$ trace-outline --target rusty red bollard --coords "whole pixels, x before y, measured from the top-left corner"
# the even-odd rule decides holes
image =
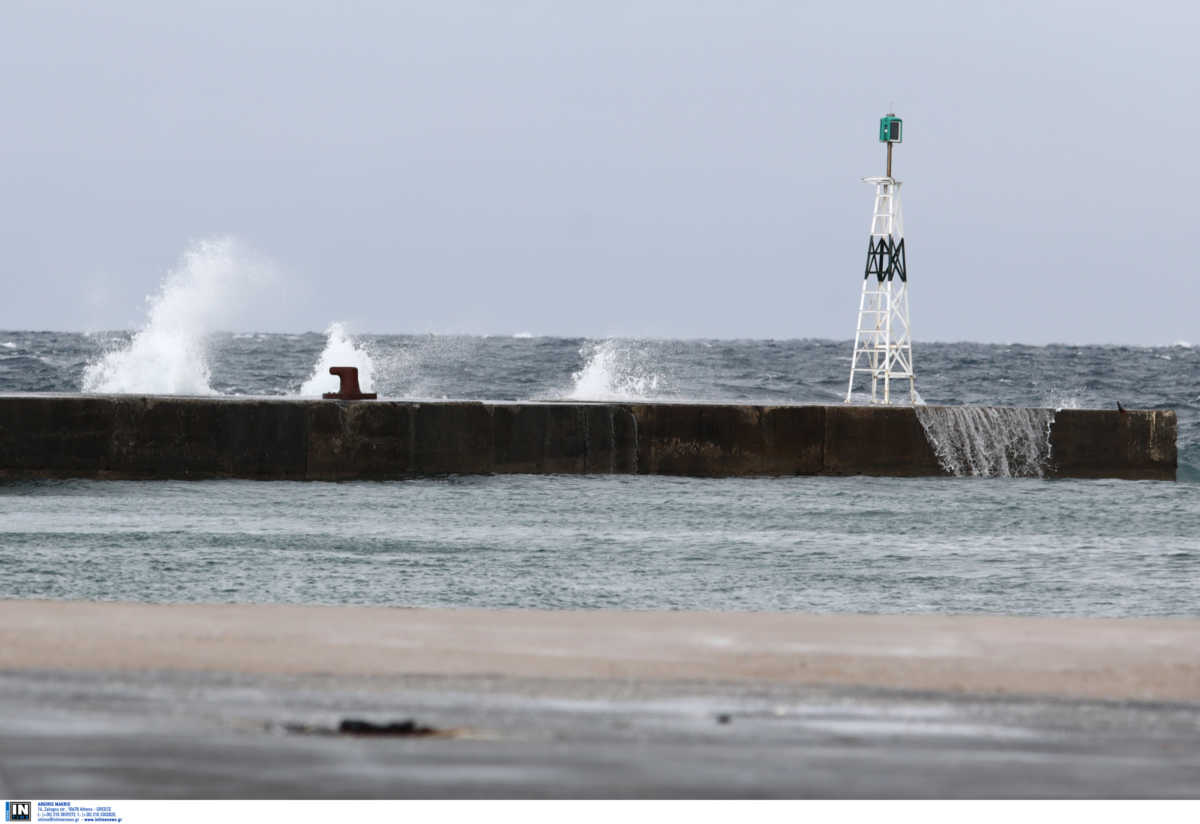
[[[340,381],[339,391],[335,393],[324,393],[322,397],[326,399],[351,400],[376,399],[377,393],[362,393],[359,384],[357,367],[349,366],[334,366],[329,369],[330,373],[339,377]]]

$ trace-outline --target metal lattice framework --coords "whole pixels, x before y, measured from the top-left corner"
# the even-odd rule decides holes
[[[870,402],[892,404],[892,381],[908,380],[908,403],[915,403],[916,395],[909,313],[907,275],[899,181],[888,176],[863,179],[876,187],[875,200],[846,403],[851,401],[857,376],[870,376]]]

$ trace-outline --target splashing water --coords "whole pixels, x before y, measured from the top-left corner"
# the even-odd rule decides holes
[[[598,343],[586,343],[580,349],[580,354],[586,361],[581,370],[572,374],[573,385],[565,398],[575,400],[632,400],[647,399],[657,393],[662,382],[661,375],[651,370],[644,362],[646,354],[643,350],[632,348],[632,342],[609,339]]]
[[[210,334],[229,322],[245,304],[247,295],[262,288],[272,273],[265,263],[250,258],[231,237],[201,240],[191,245],[164,279],[157,294],[146,298],[149,307],[147,322],[122,349],[109,352],[85,366],[81,388],[86,392],[215,395],[209,383],[208,342]]]
[[[326,344],[309,379],[301,386],[299,394],[303,396],[317,396],[327,392],[337,392],[340,386],[340,378],[329,373],[330,366],[352,366],[358,368],[360,388],[365,392],[374,392],[374,363],[369,353],[363,348],[355,344],[341,323],[333,322],[326,331],[327,338]]]
[[[1050,461],[1050,431],[1054,421],[1054,410],[1010,407],[917,406],[916,413],[943,469],[956,476],[1001,477],[1044,477]]]

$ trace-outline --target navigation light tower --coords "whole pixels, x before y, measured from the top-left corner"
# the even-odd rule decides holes
[[[906,262],[900,192],[901,182],[892,177],[893,145],[902,142],[903,122],[893,113],[888,113],[880,122],[879,140],[887,146],[886,176],[868,177],[863,181],[875,185],[875,200],[846,402],[850,403],[857,376],[870,376],[870,402],[888,404],[893,402],[892,381],[908,380],[908,403],[915,403],[916,395],[909,317]]]

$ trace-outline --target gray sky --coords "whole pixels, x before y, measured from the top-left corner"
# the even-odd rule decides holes
[[[287,331],[318,330],[338,318],[360,331],[846,338],[853,336],[872,192],[859,178],[883,171],[876,124],[891,102],[906,124],[895,172],[904,182],[913,325],[917,340],[1161,343],[1200,341],[1200,268],[1195,229],[1200,155],[1200,74],[1194,54],[1200,16],[1194,3],[1018,2],[765,3],[759,2],[385,2],[67,3],[5,2],[0,35],[0,267],[0,328],[89,330],[140,326],[143,301],[192,240],[229,233],[275,263],[282,275],[268,292],[247,298],[236,328]]]

